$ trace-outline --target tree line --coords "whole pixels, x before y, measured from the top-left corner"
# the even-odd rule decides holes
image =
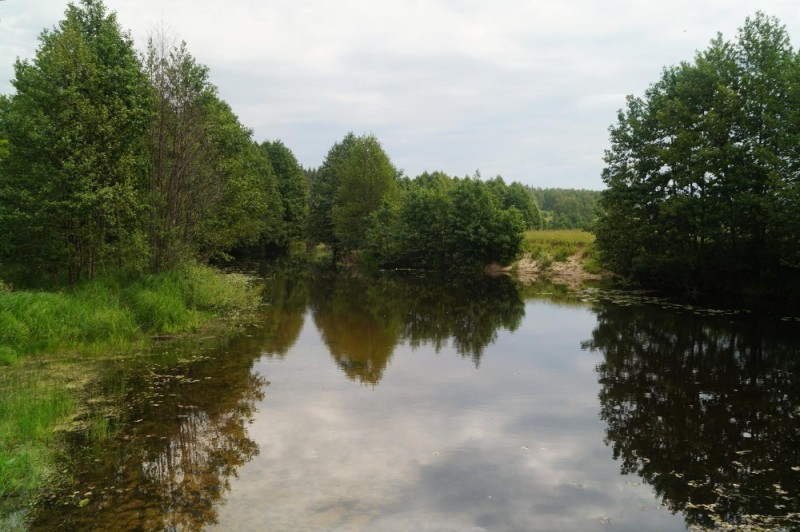
[[[14,94],[0,99],[0,278],[23,284],[56,285],[90,279],[105,271],[159,271],[188,260],[226,259],[233,255],[275,255],[311,243],[325,243],[339,260],[355,256],[382,265],[437,268],[512,261],[519,252],[524,229],[541,227],[541,214],[531,194],[519,183],[506,184],[503,179],[455,178],[436,171],[411,180],[395,168],[375,136],[349,134],[332,146],[321,168],[304,171],[289,148],[278,141],[257,143],[210,81],[208,68],[196,60],[185,44],[162,32],[151,36],[143,53],[137,53],[131,38],[100,0],[84,0],[68,6],[62,22],[42,32],[35,58],[15,62]]]
[[[542,188],[528,188],[542,212],[542,229],[587,229],[591,227],[597,215],[597,203],[600,196],[600,191],[580,189]]]
[[[651,286],[682,291],[764,292],[800,294],[800,179],[800,54],[792,48],[786,28],[776,19],[759,13],[747,19],[732,42],[719,35],[691,61],[665,68],[660,78],[640,97],[629,96],[610,132],[611,148],[606,152],[603,179],[607,186],[600,200],[602,214],[596,225],[597,246],[608,268]]]

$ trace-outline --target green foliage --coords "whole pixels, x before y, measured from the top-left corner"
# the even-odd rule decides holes
[[[535,188],[527,190],[535,200],[541,210],[542,216],[542,224],[540,228],[547,229],[585,229],[590,228],[596,217],[597,203],[600,196],[600,191],[551,188]]]
[[[472,178],[454,179],[440,173],[426,173],[405,184],[398,208],[381,215],[381,219],[374,218],[370,234],[369,249],[378,262],[384,266],[432,269],[477,269],[491,262],[509,263],[516,259],[520,251],[525,223],[523,216],[516,207],[504,208],[499,197],[487,183]]]
[[[336,241],[344,251],[362,249],[366,243],[366,238],[372,215],[387,204],[391,204],[397,193],[396,170],[374,135],[356,137],[345,156],[335,168],[338,179],[338,185],[332,211],[333,228]]]
[[[213,314],[254,305],[254,296],[243,276],[231,275],[223,276],[207,266],[184,264],[178,268],[157,274],[144,275],[131,284],[118,277],[109,276],[76,286],[62,292],[0,291],[0,343],[3,347],[1,362],[12,363],[29,354],[60,350],[98,350],[102,348],[124,349],[143,341],[143,334],[172,333],[194,329]]]
[[[149,91],[130,37],[122,32],[113,14],[108,14],[100,0],[83,0],[79,6],[69,5],[65,19],[55,28],[43,32],[34,62],[18,61],[15,66],[15,93],[3,114],[4,127],[11,149],[0,170],[0,247],[3,262],[28,279],[71,281],[91,277],[108,264],[139,263],[141,255],[141,226],[138,222],[143,206],[141,183],[143,164],[141,143],[149,117]]]
[[[517,209],[522,216],[525,223],[525,229],[541,229],[543,222],[542,214],[536,202],[533,197],[524,186],[516,182],[507,185],[501,176],[498,176],[487,183],[491,191],[496,197],[499,204],[503,208],[508,209],[513,207]]]
[[[291,150],[279,141],[261,143],[260,148],[269,160],[277,180],[278,193],[282,201],[282,214],[280,235],[278,244],[284,249],[288,249],[291,243],[305,240],[308,233],[309,203],[308,198],[308,186],[304,172]]]
[[[611,128],[611,147],[606,154],[603,178],[608,187],[600,201],[602,212],[595,231],[601,260],[612,270],[651,285],[680,290],[762,290],[767,285],[778,286],[797,279],[800,269],[797,244],[800,234],[797,170],[800,165],[800,123],[797,112],[800,95],[800,64],[783,25],[761,13],[747,19],[735,42],[726,42],[719,35],[705,51],[698,53],[693,63],[685,63],[665,69],[660,80],[650,87],[643,98],[628,97],[627,108],[619,113],[618,123]]]
[[[258,239],[279,239],[282,208],[277,181],[265,150],[259,149],[251,140],[251,132],[242,126],[229,106],[218,97],[216,87],[210,83],[208,68],[198,63],[184,44],[170,46],[165,35],[159,35],[148,43],[146,69],[155,95],[148,144],[151,164],[149,173],[151,262],[154,269],[170,266],[187,259],[205,259],[221,255],[235,246],[254,242]]]
[[[322,165],[317,171],[308,173],[310,179],[309,186],[309,235],[312,242],[325,244],[335,251],[339,248],[338,241],[334,231],[333,210],[340,183],[339,168],[343,163],[356,141],[355,135],[350,131],[341,141],[334,144],[329,151]]]
[[[211,268],[194,264],[184,264],[177,268],[163,273],[144,276],[121,292],[121,303],[131,309],[137,328],[152,333],[173,333],[194,329],[214,314],[252,306],[254,302],[252,292],[248,290],[246,278],[238,275],[221,276]]]

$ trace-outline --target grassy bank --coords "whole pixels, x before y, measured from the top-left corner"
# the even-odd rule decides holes
[[[523,245],[525,253],[530,254],[532,259],[545,268],[555,262],[564,262],[570,257],[580,252],[584,268],[591,273],[599,272],[599,266],[593,257],[592,248],[595,238],[593,234],[585,231],[577,230],[532,230],[526,232]]]
[[[58,292],[34,292],[0,289],[0,428],[0,526],[8,517],[7,513],[38,488],[50,474],[53,452],[57,449],[56,428],[73,416],[80,401],[81,381],[70,368],[76,358],[100,357],[146,346],[154,335],[175,334],[194,330],[214,317],[254,306],[258,301],[258,295],[244,275],[222,274],[211,268],[197,265],[185,265],[171,271],[132,279],[108,277]]]

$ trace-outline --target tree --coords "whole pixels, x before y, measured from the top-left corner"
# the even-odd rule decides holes
[[[500,205],[505,209],[516,208],[522,216],[525,224],[526,229],[542,229],[542,214],[536,202],[533,197],[524,186],[516,182],[507,185],[501,176],[498,176],[487,182],[488,186],[497,199]]]
[[[509,264],[517,258],[523,238],[525,223],[522,215],[516,208],[504,209],[490,192],[485,184],[477,179],[468,178],[457,181],[452,191],[453,210],[451,251],[453,262],[465,264],[476,263],[482,266],[491,262],[498,262],[502,264]]]
[[[375,136],[369,135],[356,138],[346,155],[335,169],[338,176],[338,188],[336,192],[332,213],[334,236],[344,250],[356,250],[364,247],[371,216],[387,202],[391,202],[397,192],[396,176],[397,172]]]
[[[349,132],[342,140],[334,144],[330,149],[322,165],[316,174],[309,174],[311,178],[309,185],[309,236],[312,241],[328,245],[336,252],[338,248],[332,216],[335,198],[339,187],[339,177],[338,168],[357,139],[353,133]]]
[[[603,178],[607,186],[600,200],[602,214],[595,228],[601,257],[612,270],[651,285],[683,290],[759,290],[780,280],[796,279],[800,265],[796,261],[799,230],[796,213],[797,171],[800,160],[800,123],[795,110],[800,82],[797,54],[791,48],[786,30],[776,20],[760,13],[747,19],[735,42],[726,42],[719,35],[704,52],[698,53],[694,61],[667,68],[642,98],[628,97],[627,108],[619,113],[617,124],[611,128],[611,148],[606,152]]]
[[[490,185],[476,178],[454,179],[440,172],[423,174],[405,186],[394,216],[387,216],[382,220],[374,218],[369,235],[369,248],[377,261],[386,266],[400,266],[436,270],[478,270],[490,262],[511,263],[516,259],[521,248],[525,226],[522,214],[516,207],[505,208]],[[388,242],[376,241],[376,237],[385,238]]]
[[[281,245],[285,248],[293,242],[305,240],[308,231],[307,227],[309,214],[308,189],[305,173],[292,152],[280,141],[273,141],[260,144],[261,149],[269,159],[277,179],[278,191],[282,201],[282,226]]]
[[[596,217],[597,201],[600,195],[600,191],[550,188],[546,189],[538,188],[528,188],[527,191],[531,194],[541,211],[542,221],[542,228],[553,229],[585,229],[591,227]]]
[[[9,155],[9,143],[6,137],[5,124],[7,120],[6,115],[8,109],[10,105],[10,100],[7,96],[0,95],[0,162]]]
[[[163,32],[149,39],[146,66],[155,97],[149,136],[150,167],[149,172],[150,214],[149,234],[152,268],[159,269],[189,258],[205,259],[220,255],[237,245],[254,242],[258,238],[277,231],[282,215],[277,183],[267,155],[252,141],[251,132],[242,126],[229,106],[218,97],[216,88],[209,80],[209,71],[190,54],[185,43],[176,44]]]
[[[10,149],[0,171],[0,216],[3,262],[27,280],[71,281],[92,277],[101,269],[112,266],[122,267],[136,265],[142,255],[140,213],[143,206],[142,183],[144,162],[142,144],[149,117],[149,94],[147,82],[129,36],[121,30],[113,13],[108,13],[101,0],[82,0],[78,6],[70,4],[59,26],[41,33],[39,48],[33,61],[16,61],[13,84],[17,91],[7,106],[4,122]]]

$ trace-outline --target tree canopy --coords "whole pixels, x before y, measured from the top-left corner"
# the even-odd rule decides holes
[[[3,236],[0,260],[32,275],[74,281],[81,277],[92,277],[104,264],[125,262],[141,252],[141,224],[137,223],[144,204],[142,177],[145,163],[143,141],[149,118],[149,92],[147,82],[131,40],[99,0],[83,0],[79,6],[69,5],[65,18],[57,27],[41,32],[39,48],[33,61],[16,61],[13,84],[16,90],[3,115],[3,127],[9,140],[8,155],[0,172],[0,232]]]
[[[42,33],[34,60],[16,62],[13,96],[0,96],[0,276],[14,284],[48,286],[74,283],[110,271],[135,272],[164,270],[185,261],[227,259],[231,253],[282,254],[308,241],[327,245],[337,258],[368,258],[380,264],[434,269],[483,265],[490,261],[511,262],[519,252],[523,229],[541,227],[541,214],[530,193],[519,183],[507,184],[500,176],[487,182],[476,178],[454,179],[441,173],[425,174],[412,181],[395,168],[376,136],[349,133],[332,146],[319,170],[304,170],[289,149],[278,140],[258,144],[211,82],[209,69],[193,56],[187,45],[162,31],[153,33],[141,55],[101,0],[83,0],[68,7],[63,21]]]
[[[600,191],[553,188],[529,188],[528,192],[532,195],[541,211],[541,227],[547,229],[585,229],[591,227],[597,215],[597,203],[600,195]]]
[[[606,152],[603,179],[607,186],[600,200],[602,214],[596,226],[597,244],[602,259],[612,270],[651,285],[681,290],[766,291],[788,282],[797,294],[800,265],[800,190],[797,177],[800,164],[800,59],[791,46],[786,29],[775,19],[759,13],[747,20],[732,43],[718,36],[693,61],[666,68],[642,98],[630,96],[611,131],[611,148]]]
[[[441,172],[426,173],[406,183],[397,205],[388,205],[374,215],[368,238],[368,247],[374,259],[385,265],[432,269],[471,269],[495,262],[507,264],[516,259],[520,252],[526,223],[524,215],[516,206],[504,207],[503,195],[497,192],[498,187],[506,187],[495,181],[487,183],[477,178],[452,178]]]
[[[41,34],[39,48],[33,60],[16,62],[15,94],[0,99],[0,267],[5,278],[26,284],[57,284],[91,278],[99,271],[161,269],[185,260],[203,260],[224,255],[229,249],[282,231],[284,207],[268,154],[261,150],[210,81],[208,68],[196,61],[184,43],[174,44],[166,35],[154,35],[141,62],[131,40],[100,0],[83,0],[77,5],[69,4],[63,22]]]

